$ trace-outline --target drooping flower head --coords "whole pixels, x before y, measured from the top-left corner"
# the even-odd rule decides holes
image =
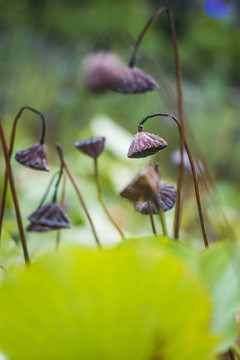
[[[119,83],[118,83],[112,88],[114,91],[127,94],[144,93],[144,92],[154,90],[158,88],[158,86],[154,79],[149,75],[137,68],[130,67],[126,67],[122,73],[121,79]]]
[[[94,158],[96,158],[101,154],[104,149],[105,145],[105,137],[93,137],[86,139],[75,142],[75,147],[79,150],[88,155]]]
[[[27,149],[22,151],[18,151],[15,156],[15,159],[20,163],[28,167],[38,170],[49,171],[49,167],[47,162],[46,153],[46,149],[44,144],[39,143]]]

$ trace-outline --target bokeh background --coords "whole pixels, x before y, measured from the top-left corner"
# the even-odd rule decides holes
[[[168,141],[168,148],[151,159],[131,160],[126,157],[128,147],[141,119],[151,113],[162,111],[177,114],[174,65],[168,24],[164,15],[152,24],[141,45],[136,64],[153,77],[159,83],[159,90],[138,95],[124,95],[112,92],[93,94],[85,90],[84,82],[84,63],[87,55],[97,48],[105,48],[118,54],[127,65],[135,41],[142,28],[158,8],[166,6],[172,10],[175,20],[183,78],[185,112],[188,136],[196,157],[206,165],[206,178],[200,178],[203,204],[209,235],[212,240],[225,237],[232,239],[240,234],[239,217],[240,141],[240,26],[240,4],[238,0],[218,1],[188,0],[170,1],[144,0],[19,0],[9,1],[0,0],[0,108],[8,138],[13,120],[19,109],[26,105],[36,108],[43,113],[47,121],[47,139],[48,159],[52,174],[60,165],[55,147],[56,143],[62,144],[68,164],[74,173],[93,217],[100,239],[106,244],[119,241],[119,236],[106,217],[97,201],[93,175],[93,160],[75,150],[73,142],[91,136],[106,136],[106,149],[99,159],[99,166],[103,195],[109,208],[128,236],[151,234],[150,219],[135,212],[131,204],[121,199],[118,194],[142,167],[153,161],[158,161],[161,181],[177,184],[177,167],[173,160],[173,154],[178,148],[178,134],[175,126],[168,121],[153,119],[144,129],[159,135]],[[50,179],[51,174],[35,172],[21,166],[12,160],[25,226],[29,214],[35,210]],[[185,175],[184,198],[181,238],[198,247],[202,247],[201,235],[190,172],[186,169]],[[62,241],[77,241],[91,245],[93,240],[83,212],[71,186],[67,183],[65,206],[73,226],[62,234]],[[26,112],[19,121],[14,151],[25,149],[39,140],[40,123],[36,116]],[[27,235],[32,254],[44,243],[54,247],[55,237],[53,233]],[[4,228],[18,241],[18,235],[11,198],[9,193]],[[174,211],[165,214],[170,234]],[[1,155],[1,188],[4,168],[4,163]],[[205,186],[207,179],[208,191]]]

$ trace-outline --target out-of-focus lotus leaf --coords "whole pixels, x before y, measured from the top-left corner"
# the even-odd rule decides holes
[[[23,257],[21,257],[20,251],[15,242],[11,237],[9,233],[6,230],[2,229],[1,239],[0,250],[0,266],[1,266],[6,270],[2,270],[4,271],[4,273],[11,271],[10,272],[15,270],[22,266],[24,263]]]
[[[0,290],[0,347],[12,360],[32,359],[36,360],[49,359],[53,360],[66,359],[117,359],[206,360],[213,360],[216,337],[209,332],[211,309],[207,292],[201,278],[197,275],[182,261],[161,246],[150,242],[146,244],[131,245],[97,252],[84,250],[76,246],[64,246],[56,253],[47,255],[4,285]]]
[[[236,312],[240,307],[240,280],[236,265],[237,264],[239,271],[239,261],[240,251],[240,247],[229,243],[219,243],[214,245],[213,245],[202,254],[200,258],[200,270],[212,295],[213,299],[214,312],[213,315],[212,327],[213,331],[221,334],[222,338],[218,348],[220,352],[226,351],[229,347],[233,345],[237,338],[238,333],[237,330],[237,326],[235,316]]]

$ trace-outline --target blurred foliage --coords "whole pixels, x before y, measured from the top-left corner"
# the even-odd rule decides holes
[[[64,247],[56,253],[45,255],[17,277],[12,278],[1,288],[0,307],[0,348],[12,359],[57,359],[61,358],[108,359],[172,359],[176,357],[180,360],[203,359],[215,359],[214,350],[219,337],[209,331],[211,309],[208,295],[202,278],[196,273],[192,273],[188,265],[177,256],[172,255],[164,246],[158,245],[155,237],[155,243],[151,241],[142,244],[134,243],[130,245],[98,252],[85,250],[78,247]]]

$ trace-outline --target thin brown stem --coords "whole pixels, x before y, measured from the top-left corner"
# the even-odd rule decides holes
[[[66,186],[66,176],[63,176],[63,182],[61,196],[60,201],[60,205],[63,209],[64,207],[65,194]],[[61,229],[59,229],[57,230],[56,243],[56,249],[58,249],[60,243],[61,233]]]
[[[150,19],[145,26],[141,32],[135,44],[129,66],[133,67],[135,63],[136,55],[137,51],[142,40],[145,34],[152,23],[163,14],[166,12],[170,29],[173,50],[174,60],[177,85],[178,103],[178,116],[180,121],[182,125],[182,132],[183,136],[181,136],[180,141],[180,160],[178,177],[177,190],[175,211],[174,218],[174,237],[177,239],[179,236],[179,232],[181,219],[182,197],[182,189],[184,174],[184,160],[183,156],[184,148],[184,135],[185,131],[184,122],[184,109],[182,79],[181,68],[178,49],[176,32],[172,12],[167,8],[163,7],[156,12]]]
[[[27,244],[24,231],[21,214],[19,205],[17,195],[15,188],[13,175],[10,161],[9,152],[3,126],[2,122],[2,118],[0,116],[0,133],[3,151],[6,165],[7,174],[9,179],[9,183],[15,210],[18,226],[20,238],[22,244],[24,256],[26,264],[30,264],[30,259],[28,253]]]
[[[40,144],[44,144],[45,136],[46,122],[44,116],[38,111],[33,108],[27,106],[23,106],[19,111],[14,120],[11,133],[9,149],[8,151],[9,155],[9,159],[11,160],[11,158],[13,150],[15,138],[16,130],[17,123],[22,114],[25,109],[29,110],[37,114],[41,117],[42,125],[42,129],[40,141]],[[0,240],[1,238],[1,233],[5,208],[7,191],[8,177],[7,169],[6,171],[5,169],[3,188],[1,201],[0,210]]]
[[[154,222],[152,209],[150,200],[147,200],[148,209],[151,223],[154,236],[155,235],[157,235],[155,226]]]
[[[82,196],[74,178],[71,172],[64,159],[62,148],[60,145],[56,145],[58,146],[56,147],[61,161],[72,184],[76,192],[82,206],[84,210],[90,225],[95,239],[97,244],[100,249],[101,247],[101,245],[97,235],[96,232],[93,222],[88,211]]]
[[[185,140],[184,141],[185,150],[186,150],[189,160],[192,172],[193,179],[195,192],[196,199],[200,221],[205,247],[209,246],[205,224],[203,214],[201,203],[200,193],[199,189],[198,180],[197,174],[193,158],[189,145],[184,134],[183,133],[182,125],[178,119],[174,116],[172,114],[166,113],[156,113],[146,117],[140,122],[139,127],[140,129],[146,121],[150,118],[156,117],[157,116],[168,117],[172,119],[178,126],[179,131],[181,139]]]
[[[115,227],[119,233],[123,241],[125,238],[125,237],[122,231],[116,222],[113,218],[108,209],[102,197],[100,184],[98,171],[97,158],[94,158],[95,182],[96,182],[98,197],[98,199],[102,206],[109,219]]]

